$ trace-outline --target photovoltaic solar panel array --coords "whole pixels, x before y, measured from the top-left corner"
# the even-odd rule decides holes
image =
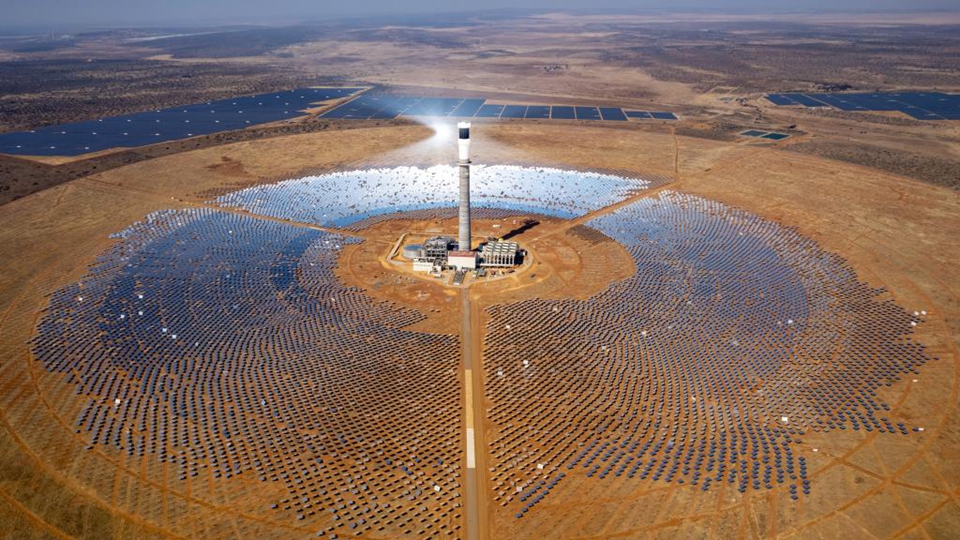
[[[303,111],[321,102],[353,96],[363,88],[304,88],[294,90],[228,99],[76,123],[51,126],[29,131],[0,134],[0,153],[35,156],[74,156],[117,148],[135,147],[234,130],[302,116]],[[601,121],[626,121],[630,118],[643,119],[678,120],[672,112],[623,111],[620,107],[611,107],[487,104],[484,98],[417,97],[376,94],[364,94],[323,114],[322,118],[335,119],[387,120],[403,116],[418,116],[460,118],[553,119]]]
[[[529,119],[555,119],[605,121],[626,121],[630,118],[673,120],[679,119],[671,112],[653,112],[625,111],[617,107],[527,105],[510,104],[504,105],[487,103],[483,98],[457,99],[453,98],[396,96],[388,95],[366,94],[323,114],[321,117],[335,119],[390,119],[402,116],[427,116],[469,118]]]
[[[30,131],[0,134],[0,153],[42,156],[73,156],[115,148],[140,146],[239,129],[301,116],[304,110],[319,102],[351,96],[363,88],[303,88],[294,90],[227,99],[82,122],[45,127]]]
[[[777,132],[771,132],[760,130],[747,130],[740,133],[741,136],[766,139],[768,140],[779,141],[787,138],[791,135]]]
[[[938,92],[900,92],[898,93],[788,93],[767,95],[767,99],[778,106],[792,106],[801,105],[809,108],[830,107],[845,111],[899,111],[919,120],[960,120],[960,94],[949,94]]]
[[[644,120],[648,119],[661,120],[678,120],[678,117],[674,113],[670,112],[640,111],[626,111],[625,114],[630,118],[635,118]]]

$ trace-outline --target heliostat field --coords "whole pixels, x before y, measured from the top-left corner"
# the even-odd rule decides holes
[[[239,533],[267,537],[299,532],[328,537],[460,536],[465,510],[477,495],[464,489],[467,468],[462,361],[463,335],[414,327],[426,319],[416,305],[374,299],[374,292],[345,283],[341,276],[346,248],[392,244],[366,226],[372,218],[442,220],[455,201],[444,189],[454,169],[402,167],[333,173],[229,193],[201,209],[158,212],[124,230],[81,280],[53,294],[32,341],[32,352],[46,370],[59,374],[66,384],[48,390],[80,394],[85,404],[72,420],[91,450],[105,448],[140,460],[147,471],[159,463],[176,496],[168,515],[184,515],[196,500],[229,507]],[[483,440],[482,455],[495,530],[507,536],[556,535],[576,514],[576,503],[591,494],[682,486],[692,498],[782,490],[797,504],[819,487],[814,448],[805,440],[855,430],[902,438],[923,428],[902,419],[881,392],[933,359],[910,336],[925,314],[911,314],[862,282],[846,262],[795,231],[720,203],[671,190],[646,195],[657,180],[554,169],[490,166],[477,171],[477,205],[509,215],[549,216],[552,229],[524,231],[532,260],[518,270],[516,289],[531,281],[550,234],[573,234],[583,243],[582,257],[603,246],[626,250],[635,268],[590,298],[506,301],[482,290],[474,300],[482,303]],[[637,507],[634,518],[657,520]]]

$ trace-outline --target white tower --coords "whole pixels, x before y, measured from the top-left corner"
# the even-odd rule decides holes
[[[470,122],[458,122],[459,139],[458,137],[459,160],[459,248],[462,252],[471,250],[470,199]]]

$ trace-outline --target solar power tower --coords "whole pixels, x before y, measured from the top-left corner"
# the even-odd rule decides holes
[[[458,144],[459,150],[459,249],[463,251],[469,251],[471,247],[470,198],[470,161],[469,157],[470,139],[470,122],[458,122],[459,134]]]

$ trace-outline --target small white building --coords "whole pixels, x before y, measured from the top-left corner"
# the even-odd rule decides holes
[[[413,270],[417,272],[433,272],[436,266],[435,261],[431,259],[417,257],[413,259]]]
[[[451,251],[448,253],[447,264],[458,269],[472,270],[477,268],[477,254],[472,251]]]

